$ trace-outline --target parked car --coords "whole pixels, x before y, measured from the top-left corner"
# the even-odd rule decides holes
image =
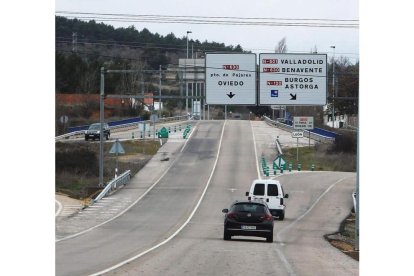
[[[284,199],[289,197],[289,195],[284,193],[283,188],[280,182],[276,180],[270,179],[255,179],[251,185],[250,191],[245,193],[249,200],[253,200],[258,199],[264,200],[267,204],[272,215],[280,220],[283,220],[285,216],[285,204]]]
[[[88,141],[90,137],[92,140],[99,139],[100,139],[100,123],[94,123],[89,126],[88,130],[85,131],[85,141]],[[110,136],[110,129],[108,124],[104,122],[103,127],[103,131],[105,139],[108,140]]]
[[[251,200],[249,201],[237,201],[233,203],[229,209],[223,209],[222,212],[225,213],[224,226],[224,240],[230,240],[232,236],[254,236],[266,238],[266,242],[273,242],[273,232],[274,220],[266,203],[258,200]]]

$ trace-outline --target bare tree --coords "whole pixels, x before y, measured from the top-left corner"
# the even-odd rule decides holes
[[[277,47],[275,49],[275,53],[286,53],[287,51],[286,39],[285,37],[279,41]]]
[[[140,88],[141,86],[143,65],[140,61],[135,61],[128,64],[125,64],[123,69],[134,70],[134,72],[122,73],[121,74],[119,85],[117,87],[119,94],[128,95],[135,95],[139,94]],[[129,108],[136,109],[139,104],[140,103],[133,98],[132,97],[129,102],[128,100]]]
[[[99,82],[98,79],[98,75],[95,70],[89,69],[85,71],[85,73],[81,76],[80,85],[80,89],[82,92],[86,92],[88,94],[97,92],[99,90],[98,86],[97,86]]]
[[[317,54],[318,52],[317,46],[315,45],[312,49],[311,47],[310,53],[313,54]]]

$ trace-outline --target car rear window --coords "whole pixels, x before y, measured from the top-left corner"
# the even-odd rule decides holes
[[[268,184],[268,196],[278,196],[278,188],[276,184]]]
[[[265,209],[263,205],[259,204],[243,203],[241,204],[235,204],[232,209],[232,211],[237,212],[243,212],[260,213],[265,213]]]
[[[258,183],[256,183],[254,188],[253,195],[262,196],[264,196],[265,186],[264,184]]]

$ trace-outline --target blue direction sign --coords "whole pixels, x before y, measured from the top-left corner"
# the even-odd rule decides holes
[[[325,105],[327,92],[327,54],[298,54],[276,53],[261,53],[259,56],[259,66],[260,70],[259,77],[259,105]]]

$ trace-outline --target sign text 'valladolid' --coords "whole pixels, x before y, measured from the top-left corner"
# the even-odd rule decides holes
[[[327,58],[326,54],[295,54],[274,53],[270,54],[260,54],[259,59],[260,71],[259,75],[260,83],[259,105],[325,105],[327,92]]]

